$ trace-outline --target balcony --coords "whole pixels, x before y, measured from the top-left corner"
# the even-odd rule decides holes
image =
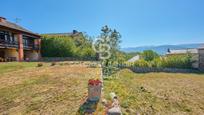
[[[19,45],[17,41],[13,41],[1,40],[0,38],[0,48],[17,48],[18,50],[19,46]],[[40,49],[39,45],[29,44],[23,44],[23,49],[28,50],[39,50]]]
[[[7,48],[18,48],[18,42],[16,41],[12,41],[4,40],[0,39],[0,47]]]
[[[29,50],[33,49],[33,45],[31,44],[23,44],[23,49],[29,49],[27,50],[31,49]]]
[[[40,50],[40,45],[34,45],[33,48],[35,50]]]
[[[39,50],[39,45],[29,44],[24,44],[23,47],[25,50]]]

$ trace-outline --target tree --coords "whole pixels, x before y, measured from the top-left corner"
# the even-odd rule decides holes
[[[159,57],[159,55],[155,52],[151,50],[147,50],[143,51],[142,55],[143,59],[147,61],[151,61],[154,60],[154,59]]]
[[[76,36],[66,36],[50,35],[42,35],[42,56],[45,57],[70,57],[81,60],[82,59],[89,60],[96,59],[96,54],[92,48],[92,40],[83,34],[80,34]]]
[[[92,38],[87,35],[88,34],[82,34],[84,35],[76,39],[74,38],[77,48],[76,47],[77,56],[82,59],[96,59],[96,54],[94,50],[92,48],[92,42],[93,42]]]
[[[74,43],[71,39],[68,38],[70,37],[63,37],[59,38],[51,36],[44,36],[42,40],[42,46],[41,50],[43,58],[44,57],[73,57],[75,53],[75,49],[76,47]]]
[[[114,72],[114,68],[115,68],[113,65],[118,62],[117,53],[119,50],[119,45],[121,36],[119,32],[116,30],[115,29],[113,30],[106,25],[107,26],[102,27],[101,32],[102,30],[102,32],[99,37],[99,38],[95,43],[94,47],[99,54],[99,58],[101,59],[101,62],[103,70],[103,75],[108,76]]]

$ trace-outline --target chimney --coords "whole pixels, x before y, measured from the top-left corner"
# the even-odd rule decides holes
[[[2,17],[0,17],[0,22],[6,22],[6,18]]]
[[[75,34],[79,32],[77,30],[73,30],[73,34]]]

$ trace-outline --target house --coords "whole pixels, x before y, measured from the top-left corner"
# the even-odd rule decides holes
[[[198,53],[198,49],[183,49],[171,50],[169,48],[166,54],[169,55],[181,55],[189,53],[189,54],[193,54],[197,55]]]
[[[193,49],[186,49],[172,50],[169,49],[166,54],[167,56],[174,55],[180,55],[191,54],[192,58],[192,60],[194,63],[192,65],[193,68],[198,68],[196,69],[204,70],[204,48],[197,48]]]
[[[39,35],[28,30],[14,23],[12,23],[6,20],[6,18],[2,17],[0,17],[0,61],[15,61],[34,60],[38,60],[40,57],[40,49],[41,39],[40,35]]]

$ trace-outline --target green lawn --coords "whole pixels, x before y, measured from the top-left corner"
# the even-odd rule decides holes
[[[0,75],[2,73],[14,71],[26,68],[31,67],[36,67],[37,65],[37,63],[35,62],[9,62],[7,63],[0,63]]]
[[[50,67],[51,63],[43,63],[43,67],[36,67],[38,63],[37,62],[27,63],[19,63],[15,62],[13,63],[1,63],[0,68],[0,110],[0,114],[19,115],[25,115],[29,114],[36,115],[42,114],[43,115],[55,115],[59,114],[70,115],[76,115],[77,112],[80,106],[83,102],[87,95],[87,88],[88,80],[92,78],[99,78],[100,74],[100,68],[90,68],[86,63],[70,62],[57,63],[57,65]]]
[[[114,75],[117,78],[108,79],[104,81],[105,85],[105,97],[110,100],[109,95],[110,92],[116,92],[119,98],[123,113],[126,114],[134,115],[137,113],[154,115],[152,114],[170,115],[175,114],[179,115],[186,114],[192,115],[193,114],[198,114],[200,115],[204,113],[204,75],[200,74],[192,74],[170,73],[154,73],[136,74],[129,70],[125,69],[120,71]]]

